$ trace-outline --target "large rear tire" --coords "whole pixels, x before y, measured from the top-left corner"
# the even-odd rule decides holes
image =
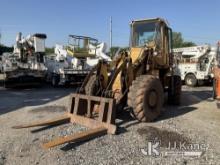
[[[128,98],[128,106],[132,107],[133,109],[133,116],[138,120],[144,122],[150,122],[154,120],[160,115],[164,100],[164,94],[162,85],[159,79],[154,76],[150,75],[142,75],[132,82],[132,84],[129,89]]]
[[[172,79],[170,82],[168,92],[168,103],[172,105],[180,105],[181,99],[181,86],[182,88],[181,78],[180,76],[174,75],[173,77],[173,81],[174,81],[172,84]]]

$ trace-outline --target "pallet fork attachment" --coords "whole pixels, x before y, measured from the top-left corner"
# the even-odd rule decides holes
[[[116,130],[115,119],[115,99],[101,97],[84,95],[80,94],[71,94],[70,97],[68,111],[67,113],[59,117],[49,120],[45,121],[35,122],[30,124],[18,125],[11,128],[17,129],[33,127],[42,126],[49,126],[61,124],[69,122],[79,124],[88,128],[88,130],[75,134],[63,137],[59,137],[49,142],[42,145],[42,147],[46,149],[54,147],[65,143],[72,142],[78,142],[83,141],[103,135],[107,134],[115,134]]]

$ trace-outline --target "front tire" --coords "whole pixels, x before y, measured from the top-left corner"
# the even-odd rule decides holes
[[[132,107],[133,109],[133,116],[138,120],[144,122],[150,122],[154,120],[160,115],[164,100],[164,94],[162,85],[159,79],[151,75],[142,75],[133,81],[131,87],[129,88],[128,99],[128,106]]]

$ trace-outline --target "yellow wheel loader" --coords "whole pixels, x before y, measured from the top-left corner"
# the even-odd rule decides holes
[[[43,122],[38,122],[27,125],[16,126],[13,128],[25,128],[29,127],[51,125],[61,123],[68,121],[72,123],[77,123],[89,128],[87,131],[65,137],[60,137],[47,143],[43,144],[44,148],[48,148],[69,142],[76,142],[88,139],[108,133],[115,134],[117,127],[115,121],[118,111],[123,111],[125,107],[130,107],[132,110],[132,116],[138,120],[148,122],[155,120],[160,115],[164,101],[164,93],[168,92],[168,102],[176,105],[180,104],[181,90],[181,80],[180,76],[175,74],[175,65],[172,51],[172,31],[164,20],[160,18],[156,18],[154,19],[136,20],[131,22],[130,50],[121,52],[109,63],[102,60],[95,66],[87,76],[78,92],[70,95],[68,113],[61,117]]]

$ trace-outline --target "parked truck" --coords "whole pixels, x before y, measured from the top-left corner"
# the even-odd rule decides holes
[[[181,74],[181,78],[183,82],[184,81],[186,85],[191,86],[202,85],[206,82],[208,82],[212,81],[213,77],[212,69],[215,57],[216,57],[216,47],[212,47],[209,45],[200,45],[202,46],[187,47],[183,48],[179,48],[173,49],[173,51],[178,62],[179,63],[178,67]]]
[[[46,68],[44,64],[45,46],[45,39],[48,37],[44,34],[40,34],[38,33],[33,35],[29,35],[25,38],[22,37],[22,33],[18,33],[14,47],[14,51],[9,53],[3,53],[2,58],[2,64],[3,64],[2,68],[4,75],[4,85],[6,88],[9,87],[14,87],[28,85],[35,85],[41,83],[44,79],[46,71]]]
[[[2,56],[0,54],[0,73],[4,72],[3,71],[3,65],[2,60]]]
[[[77,84],[78,84],[82,83],[87,74],[89,73],[92,67],[98,63],[99,59],[104,59],[107,61],[111,61],[110,57],[106,55],[105,50],[106,52],[106,44],[104,43],[98,44],[98,40],[95,39],[90,37],[73,35],[69,35],[68,44],[67,46],[60,45],[56,45],[55,48],[55,54],[46,57],[46,61],[45,63],[48,69],[46,78],[48,82],[52,82],[50,83],[55,87],[59,86],[60,85],[68,85],[72,83]]]

